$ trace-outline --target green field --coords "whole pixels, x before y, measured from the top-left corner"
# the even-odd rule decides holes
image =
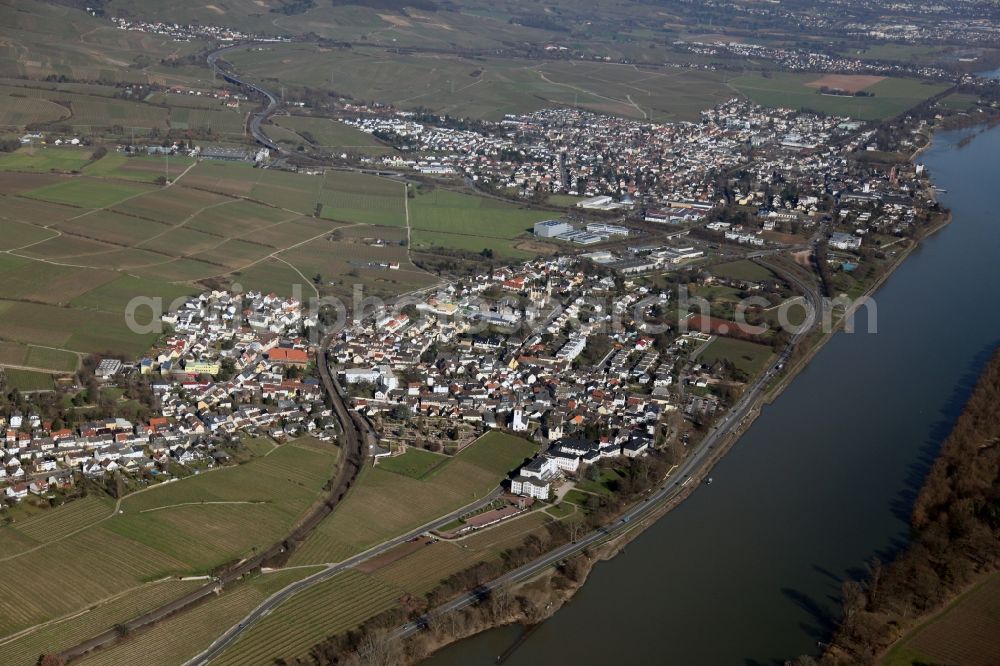
[[[97,209],[111,206],[125,199],[139,195],[147,191],[147,188],[136,185],[86,178],[77,178],[41,188],[28,192],[24,196],[52,202],[66,204],[80,207]]]
[[[416,479],[421,479],[438,466],[450,459],[446,456],[421,449],[409,447],[404,454],[383,459],[377,464],[380,469],[404,475]]]
[[[738,280],[742,280],[754,282],[770,279],[774,277],[772,273],[766,268],[748,260],[740,260],[713,266],[708,270],[716,276]]]
[[[402,183],[388,179],[349,172],[329,171],[325,175],[319,202],[322,206],[320,214],[323,218],[348,222],[387,226],[406,226],[405,202],[405,189]]]
[[[70,647],[105,631],[109,628],[136,617],[189,593],[205,583],[200,580],[188,581],[166,580],[138,587],[109,603],[98,606],[86,613],[40,628],[14,640],[0,642],[0,650],[4,655],[4,663],[10,666],[36,666],[40,654],[54,652]]]
[[[319,146],[336,153],[343,152],[360,155],[377,156],[392,154],[396,152],[393,148],[382,143],[377,139],[370,135],[342,122],[329,118],[298,116],[278,116],[273,121],[280,127],[289,130],[304,138],[310,138]]]
[[[21,392],[25,392],[43,390],[49,390],[54,389],[53,376],[45,373],[13,368],[5,368],[3,372],[5,380],[5,386],[11,389],[15,389]]]
[[[256,576],[249,581],[230,586],[221,594],[195,606],[189,610],[160,622],[111,648],[92,653],[75,662],[88,666],[131,666],[138,664],[153,666],[168,666],[183,663],[205,649],[227,627],[235,624],[270,595],[313,572],[312,568],[276,571]]]
[[[959,111],[969,111],[975,108],[981,98],[977,95],[961,93],[954,93],[941,99],[937,105],[950,110]]]
[[[90,149],[76,148],[36,147],[23,147],[12,153],[0,153],[0,171],[7,170],[40,172],[59,171],[77,171],[90,160],[91,154]]]
[[[645,69],[613,63],[567,60],[538,61],[514,59],[468,58],[449,54],[395,53],[376,48],[362,47],[333,51],[306,44],[286,44],[259,50],[237,52],[228,57],[238,70],[294,84],[337,91],[361,99],[372,99],[407,108],[422,106],[440,113],[497,120],[510,113],[527,113],[551,106],[576,106],[598,112],[637,118],[696,120],[699,112],[733,96],[722,73],[688,68]]]
[[[87,498],[46,512],[34,518],[1,528],[0,557],[4,557],[0,578],[0,637],[70,613],[164,576],[202,573],[276,541],[308,510],[332,472],[338,451],[330,446],[303,440],[303,444],[288,443],[263,456],[238,466],[217,469],[132,495],[122,501],[119,513],[112,515],[113,502]],[[17,591],[29,588],[37,593],[26,598]]]
[[[746,373],[749,377],[753,377],[761,371],[773,354],[773,350],[767,346],[743,340],[722,337],[718,337],[705,348],[699,357],[699,361],[710,363],[721,361],[729,361],[738,369]]]
[[[760,74],[747,74],[732,79],[729,84],[753,101],[764,106],[803,109],[867,120],[889,118],[904,112],[926,99],[946,89],[945,84],[923,82],[917,79],[901,78],[887,78],[867,88],[866,92],[873,93],[873,97],[846,97],[820,94],[817,90],[806,85],[820,78],[819,74],[776,72],[766,77]]]
[[[339,561],[376,543],[424,524],[437,517],[464,506],[489,493],[514,469],[538,448],[524,439],[497,432],[490,432],[445,463],[438,466],[419,480],[376,467],[365,469],[345,500],[320,525],[290,561],[295,564],[309,564]]]
[[[526,236],[536,222],[552,217],[551,213],[528,208],[504,201],[439,189],[435,189],[429,193],[418,195],[410,204],[413,249],[432,250],[436,248],[456,249],[474,253],[489,249],[497,256],[515,259],[531,258],[534,253],[516,248],[515,239]]]
[[[410,203],[411,225],[415,230],[505,239],[513,239],[530,231],[534,223],[551,217],[551,213],[535,210],[504,201],[439,189],[426,194],[419,195]]]

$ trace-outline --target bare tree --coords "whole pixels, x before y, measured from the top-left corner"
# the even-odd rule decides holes
[[[569,532],[570,538],[573,543],[575,543],[585,527],[585,522],[578,510],[577,511],[566,519],[566,526]]]
[[[500,586],[495,588],[491,591],[490,600],[492,613],[495,618],[507,618],[513,610],[514,606],[514,598],[508,586]]]
[[[399,641],[393,640],[387,631],[371,631],[366,633],[361,640],[356,653],[360,664],[367,666],[393,666],[403,660]]]

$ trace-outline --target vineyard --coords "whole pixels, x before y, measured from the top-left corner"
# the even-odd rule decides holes
[[[313,572],[308,569],[288,570],[261,575],[196,606],[190,610],[167,619],[133,636],[116,646],[87,655],[74,663],[83,666],[133,666],[140,663],[146,666],[174,666],[183,663],[205,648],[217,637],[221,629],[237,623],[256,606],[273,593]]]
[[[334,468],[336,450],[286,444],[266,456],[236,467],[222,468],[132,495],[121,503],[121,513],[110,516],[111,503],[93,498],[79,500],[3,530],[6,558],[0,571],[0,637],[82,609],[148,581],[172,574],[200,573],[280,539],[311,505]]]
[[[4,656],[4,663],[10,666],[35,666],[40,654],[67,648],[102,632],[115,625],[136,617],[178,598],[202,585],[203,581],[166,580],[145,585],[129,591],[109,602],[81,615],[76,615],[41,628],[16,639],[0,643],[0,651]]]
[[[253,627],[238,641],[213,661],[213,666],[271,666],[276,658],[288,658],[304,655],[315,644],[329,636],[344,632],[358,625],[369,617],[394,606],[403,592],[399,588],[379,582],[360,572],[346,571],[293,597]]]
[[[355,486],[341,505],[325,519],[290,561],[295,564],[334,562],[394,536],[418,527],[487,495],[515,468],[537,448],[525,439],[491,432],[419,480],[376,467],[363,469]]]

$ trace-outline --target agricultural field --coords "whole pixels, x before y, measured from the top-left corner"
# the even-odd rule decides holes
[[[188,74],[186,69],[160,65],[161,60],[195,53],[205,45],[201,42],[179,43],[166,36],[117,30],[107,19],[90,16],[85,12],[67,6],[30,0],[19,0],[15,11],[5,11],[2,25],[4,49],[0,50],[0,75],[12,77],[29,77],[38,81],[40,85],[57,85],[39,81],[45,77],[62,75],[75,80],[113,83],[134,82],[194,83],[196,76],[206,77],[204,71]]]
[[[135,180],[143,182],[153,182],[162,177],[172,180],[181,174],[194,163],[194,159],[183,156],[143,156],[129,157],[120,153],[108,153],[101,159],[91,163],[81,170],[85,175],[109,177],[118,179]]]
[[[371,616],[395,606],[403,591],[397,587],[379,581],[357,571],[349,570],[295,595],[254,626],[241,638],[212,662],[218,666],[269,666],[275,663],[275,658],[305,655],[314,644],[329,636],[350,630]]]
[[[413,553],[370,572],[377,579],[400,588],[414,595],[425,595],[446,578],[479,562],[497,560],[503,551],[521,544],[529,534],[538,532],[553,519],[541,511],[534,511],[525,515],[510,519],[498,525],[476,532],[452,542],[443,540],[428,545]]]
[[[897,642],[882,661],[883,666],[918,666],[922,664],[961,664],[965,666],[990,666],[1000,663],[1000,574],[995,574],[986,581],[958,598],[940,613],[915,628]]]
[[[259,575],[248,581],[230,587],[220,595],[197,605],[188,611],[160,622],[113,647],[90,654],[75,662],[87,666],[132,666],[139,663],[151,666],[172,666],[183,663],[207,647],[227,627],[235,624],[269,596],[292,583],[315,572],[312,568],[275,571]]]
[[[961,93],[954,93],[941,99],[937,104],[946,109],[957,111],[969,111],[975,108],[981,98],[977,95]]]
[[[55,102],[44,99],[21,97],[11,95],[0,97],[0,127],[22,128],[31,123],[38,122],[52,122],[68,117],[71,113],[69,109]]]
[[[105,631],[109,628],[141,615],[193,591],[205,583],[200,580],[184,581],[172,579],[146,584],[126,593],[112,602],[100,605],[86,613],[64,619],[37,629],[15,639],[0,639],[0,650],[4,655],[4,663],[10,666],[36,666],[40,654],[54,652],[70,647]]]
[[[289,443],[245,464],[213,470],[126,497],[115,514],[109,500],[86,499],[66,505],[4,528],[3,566],[0,570],[0,637],[81,609],[164,576],[200,573],[278,540],[313,503],[333,469],[337,456],[336,449],[303,440],[303,444]],[[27,587],[37,592],[29,597],[18,593]]]
[[[454,55],[410,53],[398,54],[376,48],[328,49],[306,44],[275,45],[267,50],[243,51],[227,56],[237,69],[285,82],[346,93],[358,99],[373,99],[407,108],[422,106],[439,113],[498,120],[506,114],[527,113],[550,106],[572,106],[639,119],[666,120],[696,120],[699,112],[733,96],[723,73],[685,68],[640,68],[621,64],[568,60],[540,61],[479,58],[471,59]]]
[[[348,222],[387,226],[406,226],[406,191],[404,184],[390,179],[349,172],[329,171],[325,174],[319,201],[321,205],[320,214],[322,218]]]
[[[444,579],[478,562],[497,560],[503,551],[520,544],[528,534],[539,532],[553,519],[542,512],[533,512],[453,542],[441,541],[427,544],[385,564],[373,560],[295,595],[251,629],[213,663],[224,666],[245,664],[266,666],[280,659],[304,656],[312,646],[329,636],[348,631],[372,616],[393,607],[404,594],[425,595]]]
[[[333,447],[309,448],[291,443],[280,447],[269,455],[244,464],[193,477],[127,498],[121,505],[122,513],[109,523],[108,529],[183,561],[198,570],[206,570],[220,563],[274,542],[301,516],[313,501],[332,472],[337,452]]]
[[[135,295],[172,300],[204,288],[195,283],[210,278],[251,289],[293,295],[318,293],[350,297],[356,283],[369,295],[387,297],[432,285],[438,278],[412,265],[407,248],[407,187],[400,181],[352,172],[329,171],[324,175],[305,175],[241,164],[191,160],[186,158],[130,157],[112,152],[90,163],[90,152],[74,149],[42,148],[0,156],[0,232],[0,249],[11,250],[0,263],[0,339],[84,353],[114,351],[138,357],[156,340],[156,335],[133,335],[120,315]],[[534,256],[519,236],[545,214],[502,201],[441,190],[409,199],[414,245],[423,248],[465,248],[476,254],[486,247],[495,248],[496,255],[520,258]],[[44,172],[53,169],[83,171],[83,175],[62,175]],[[170,186],[158,185],[168,175]]]
[[[9,368],[4,368],[3,373],[5,380],[5,386],[11,389],[15,389],[20,392],[43,391],[51,390],[54,385],[54,379],[53,375],[41,372],[21,369]]]
[[[535,445],[523,439],[497,432],[492,432],[485,435],[445,463],[438,466],[418,480],[377,466],[363,470],[358,481],[345,500],[321,524],[291,559],[291,564],[309,564],[339,561],[372,545],[415,528],[488,494],[514,469],[538,449]]]
[[[171,108],[168,121],[171,128],[177,130],[203,130],[216,134],[222,135],[245,136],[246,112],[229,109],[213,109]]]
[[[551,213],[519,206],[509,202],[439,189],[435,189],[429,193],[417,195],[410,205],[411,227],[416,230],[504,239],[512,239],[530,232],[534,223],[551,217]]]
[[[748,341],[731,338],[718,337],[705,348],[699,357],[699,361],[709,363],[724,361],[730,362],[738,369],[746,373],[748,377],[752,377],[761,371],[773,354],[773,350],[768,346]]]
[[[731,79],[730,84],[753,101],[764,106],[804,109],[866,120],[890,118],[902,113],[928,98],[946,89],[944,84],[922,82],[918,79],[898,78],[886,78],[862,89],[874,96],[854,97],[821,94],[815,85],[821,78],[814,74],[777,72],[764,76],[760,74],[747,74]]]
[[[70,126],[79,131],[88,130],[95,127],[109,127],[134,128],[140,130],[168,130],[168,109],[100,94],[88,94],[63,90],[55,90],[23,81],[21,85],[0,85],[0,95],[16,96],[20,99],[31,99],[56,105],[68,110],[70,114],[62,114],[57,124]],[[41,122],[43,119],[31,119],[31,122]]]
[[[28,146],[11,153],[0,154],[0,171],[15,171],[38,172],[44,173],[52,171],[64,172],[77,171],[90,161],[92,152],[88,149],[83,148],[38,147]]]
[[[410,223],[413,230],[412,241],[414,249],[431,251],[435,248],[456,249],[476,253],[489,248],[495,255],[513,258],[530,258],[534,254],[518,248],[515,239],[527,237],[534,223],[552,217],[551,213],[523,207],[504,201],[439,189],[418,195],[410,202]]]
[[[708,271],[717,276],[736,280],[755,281],[761,281],[773,278],[772,272],[760,265],[748,260],[740,260],[713,266]]]
[[[437,232],[421,230],[413,230],[412,235],[412,250],[434,254],[435,250],[442,249],[458,250],[476,254],[482,253],[485,249],[491,251],[495,257],[506,259],[529,259],[535,257],[536,253],[520,249],[518,243],[512,240],[469,235]]]
[[[344,153],[371,156],[389,155],[397,152],[392,147],[384,144],[371,135],[332,118],[297,116],[278,116],[273,121],[278,127],[287,129],[305,140],[309,140],[316,145],[335,153]]]
[[[383,459],[379,463],[379,468],[385,471],[389,471],[416,479],[421,479],[438,466],[450,459],[446,456],[421,449],[410,447],[403,454]]]
[[[90,178],[74,178],[28,192],[21,196],[57,203],[86,208],[98,209],[108,207],[126,199],[137,196],[149,190],[145,187],[137,184],[130,184]]]

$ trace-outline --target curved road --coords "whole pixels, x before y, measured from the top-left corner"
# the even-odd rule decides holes
[[[328,565],[322,570],[287,586],[267,599],[257,607],[238,624],[232,627],[215,641],[205,651],[186,662],[185,666],[205,666],[238,639],[241,634],[253,624],[271,613],[275,608],[300,591],[326,580],[346,570],[378,556],[429,531],[435,530],[464,515],[496,500],[502,494],[502,488],[498,487],[488,495],[464,507],[391,540],[383,543],[341,562]]]
[[[399,638],[409,636],[427,625],[429,619],[473,604],[491,589],[527,580],[556,563],[587,548],[621,535],[637,522],[653,514],[667,502],[679,495],[691,481],[691,476],[707,464],[717,444],[738,428],[763,396],[769,384],[781,367],[787,364],[796,346],[811,330],[816,320],[809,327],[794,334],[769,367],[714,426],[693,454],[678,467],[665,483],[650,493],[646,499],[625,511],[614,524],[596,529],[575,542],[564,545],[517,569],[513,570],[473,591],[460,596],[436,608],[423,617],[398,628],[394,635]],[[394,539],[383,543],[340,563],[328,565],[325,569],[288,586],[266,600],[239,623],[228,630],[203,652],[187,662],[184,666],[205,666],[239,638],[249,628],[295,594],[429,531],[442,526],[464,514],[495,499],[502,491],[498,488],[485,498]],[[768,267],[795,285],[810,303],[816,313],[820,312],[820,298],[814,287],[805,283],[797,276],[775,266]],[[324,358],[320,364],[324,385],[329,380],[339,395],[339,387],[331,378]]]
[[[792,336],[781,353],[775,358],[765,373],[760,376],[726,414],[718,421],[693,454],[680,465],[665,483],[649,494],[647,498],[624,512],[615,523],[595,530],[574,542],[566,544],[517,569],[513,570],[473,591],[460,596],[438,607],[423,617],[399,627],[394,634],[398,638],[404,638],[424,628],[430,619],[465,607],[477,602],[492,589],[528,580],[545,569],[588,548],[621,535],[629,529],[632,523],[653,514],[667,502],[678,496],[691,481],[691,476],[704,466],[718,443],[741,424],[764,394],[769,384],[781,367],[788,362],[795,347],[812,329],[816,322],[816,317],[810,325]],[[811,304],[818,319],[821,304],[819,296],[814,287],[806,284],[796,276],[770,264],[769,268],[794,284]]]
[[[222,69],[217,63],[222,54],[251,47],[253,43],[224,47],[207,55],[207,62],[214,72],[230,83],[244,87],[264,97],[267,101],[267,107],[253,116],[250,122],[250,131],[254,139],[269,149],[278,152],[282,152],[281,148],[265,134],[261,125],[278,109],[279,102],[275,95],[271,92],[254,83],[241,79],[235,74]]]

